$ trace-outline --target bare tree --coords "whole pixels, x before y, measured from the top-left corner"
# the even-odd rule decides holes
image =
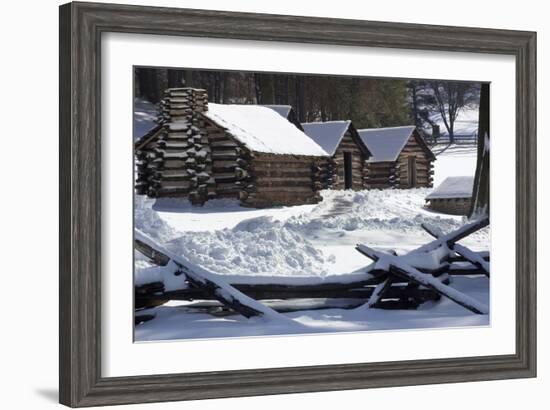
[[[461,111],[467,107],[473,107],[477,105],[479,100],[479,84],[438,80],[412,80],[407,83],[409,97],[410,113],[414,120],[416,125],[423,128],[439,128],[438,121],[436,117],[438,114],[449,136],[449,145],[455,142],[455,123]]]
[[[426,84],[428,88],[424,98],[428,109],[439,113],[446,129],[449,135],[450,144],[454,143],[455,136],[454,127],[458,115],[463,108],[471,106],[478,102],[478,94],[477,85],[472,83],[455,82],[447,81],[427,81]]]

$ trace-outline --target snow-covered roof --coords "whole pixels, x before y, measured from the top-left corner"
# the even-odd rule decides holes
[[[474,177],[469,176],[458,176],[454,177],[448,177],[430,194],[426,198],[427,200],[432,199],[442,199],[465,198],[471,198],[473,190]]]
[[[358,130],[358,133],[364,143],[372,154],[372,157],[368,159],[368,162],[379,162],[396,161],[398,157],[411,135],[415,129],[415,126],[402,126],[400,127],[376,128]]]
[[[290,105],[262,105],[275,111],[285,118],[288,118],[288,116],[292,108]]]
[[[321,122],[303,123],[301,124],[305,133],[309,137],[319,145],[330,155],[334,155],[336,150],[350,125],[351,121],[347,120],[348,121],[337,121]]]
[[[209,103],[207,111],[203,115],[225,129],[236,139],[253,151],[267,153],[314,156],[327,156],[326,152],[303,132],[272,109],[264,106],[252,105],[230,105]]]

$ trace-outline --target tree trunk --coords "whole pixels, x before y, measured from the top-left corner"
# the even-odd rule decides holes
[[[303,76],[295,76],[295,108],[297,116],[300,122],[301,123],[305,122],[305,110],[304,97],[305,99],[304,92],[304,82],[305,80]]]
[[[479,111],[477,155],[477,161],[472,198],[472,206],[469,214],[470,218],[489,217],[490,197],[489,199],[490,155],[490,87],[488,83],[481,85]]]
[[[415,83],[411,82],[409,86],[411,91],[412,109],[412,114],[414,119],[415,125],[419,128],[421,128],[421,122],[419,114],[417,96],[417,88]]]
[[[256,104],[263,104],[263,99],[260,74],[254,73],[253,75]]]
[[[185,87],[192,87],[193,85],[193,71],[191,70],[185,70],[184,79],[185,80],[184,83]]]

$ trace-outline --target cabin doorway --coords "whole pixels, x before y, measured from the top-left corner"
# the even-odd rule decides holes
[[[408,160],[408,187],[411,188],[416,188],[417,176],[416,157],[409,157]]]
[[[347,189],[352,189],[352,153],[350,152],[345,152],[343,153],[344,157],[344,188]]]

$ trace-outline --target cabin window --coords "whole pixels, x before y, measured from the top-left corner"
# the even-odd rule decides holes
[[[416,187],[417,175],[416,161],[416,157],[409,157],[408,160],[408,187],[412,188]]]
[[[344,188],[347,189],[352,189],[352,153],[350,152],[344,152]]]

